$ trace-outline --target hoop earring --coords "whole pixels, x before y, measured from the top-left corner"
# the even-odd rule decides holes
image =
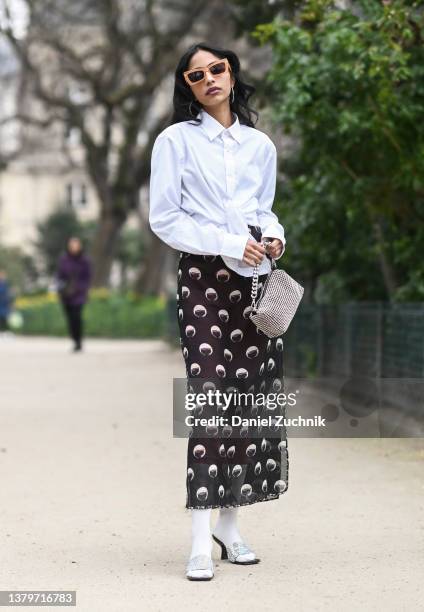
[[[234,101],[235,96],[234,91],[233,85],[231,88],[232,98],[231,103],[235,102]]]
[[[193,115],[191,104],[192,106],[193,100],[191,100],[189,106],[189,112],[192,116],[196,117],[198,115],[194,114]]]

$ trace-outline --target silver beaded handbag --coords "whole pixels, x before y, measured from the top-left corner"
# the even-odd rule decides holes
[[[264,282],[259,298],[257,298],[258,282],[258,264],[255,265],[252,280],[251,299],[252,297],[251,311],[249,316],[253,323],[270,338],[280,336],[286,332],[303,296],[304,288],[282,269],[274,269],[278,266],[272,257],[271,269]]]

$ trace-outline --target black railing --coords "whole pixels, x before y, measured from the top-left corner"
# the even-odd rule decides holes
[[[353,302],[339,305],[323,305],[301,304],[284,338],[284,376],[296,378],[316,378],[324,380],[335,378],[347,380],[353,378],[392,379],[395,389],[397,379],[411,379],[413,383],[424,382],[424,303]],[[413,384],[406,389],[399,380],[394,404],[404,411],[424,416],[423,397],[419,395],[423,385]],[[179,337],[176,300],[169,298],[168,306],[167,340],[179,347]]]
[[[424,303],[404,304],[393,304],[381,302],[362,302],[337,305],[315,305],[301,304],[287,332],[284,336],[285,372],[289,376],[297,377],[354,376],[365,376],[379,378],[418,378],[424,376]],[[168,320],[166,328],[166,337],[175,347],[179,345],[176,298],[169,298],[167,305]]]

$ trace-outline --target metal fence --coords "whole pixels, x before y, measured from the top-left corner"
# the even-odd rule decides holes
[[[317,305],[301,304],[284,338],[285,374],[292,377],[365,376],[376,378],[419,378],[424,376],[424,303],[396,304],[381,302],[363,302],[338,305]],[[167,307],[168,313],[168,322],[166,328],[166,337],[174,345],[179,345],[179,334],[177,320],[177,308],[175,298],[169,298]]]
[[[424,382],[424,303],[407,303],[397,304],[382,302],[354,302],[337,305],[321,305],[301,304],[284,338],[284,375],[292,378],[346,379],[363,377],[380,380],[391,379],[395,384],[398,379],[412,379],[415,384],[406,388],[401,382],[390,389],[391,400],[395,408],[424,418],[424,401],[420,379]],[[170,299],[168,303],[168,316],[167,337],[174,345],[179,345],[176,299]]]
[[[419,378],[424,376],[424,304],[419,303],[407,304],[395,304],[380,302],[363,302],[338,305],[301,305],[291,325],[284,338],[285,358],[285,372],[291,376],[365,376],[375,378]]]

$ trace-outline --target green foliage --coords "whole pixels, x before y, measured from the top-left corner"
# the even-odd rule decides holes
[[[246,0],[232,0],[227,7],[228,13],[231,17],[234,30],[234,35],[236,38],[253,29],[258,22],[260,23],[270,21],[278,14],[282,14],[286,17],[292,16],[296,8],[299,4],[299,0],[275,0],[264,2],[264,0],[249,0],[247,3]]]
[[[356,299],[424,300],[424,285],[421,258],[424,247],[424,125],[422,120],[424,104],[424,18],[418,2],[391,1],[381,3],[363,0],[352,4],[353,9],[342,10],[329,0],[309,0],[302,3],[295,19],[291,21],[278,17],[270,23],[258,25],[253,35],[262,43],[271,43],[273,51],[273,66],[266,79],[273,91],[273,118],[290,134],[299,139],[300,146],[286,161],[285,170],[288,180],[283,193],[284,203],[280,213],[288,229],[287,250],[293,256],[293,266],[299,270],[308,270],[315,288],[326,274],[340,297]],[[341,282],[334,278],[335,270]]]
[[[31,286],[35,279],[37,274],[32,259],[27,255],[18,247],[10,247],[0,246],[0,269],[5,271],[13,293],[19,293],[26,290]]]
[[[129,229],[124,228],[120,233],[118,243],[115,259],[125,266],[137,268],[145,255],[145,246],[141,232],[139,229],[127,228]]]
[[[85,335],[92,337],[127,338],[151,338],[160,337],[164,332],[166,324],[166,305],[163,299],[154,297],[138,298],[135,294],[93,290],[90,294],[90,298],[84,309],[84,321]],[[19,334],[28,335],[67,336],[67,332],[65,319],[61,304],[53,294],[45,294],[44,296],[30,297],[21,297],[16,302],[16,307],[23,317],[23,326],[19,330]]]

